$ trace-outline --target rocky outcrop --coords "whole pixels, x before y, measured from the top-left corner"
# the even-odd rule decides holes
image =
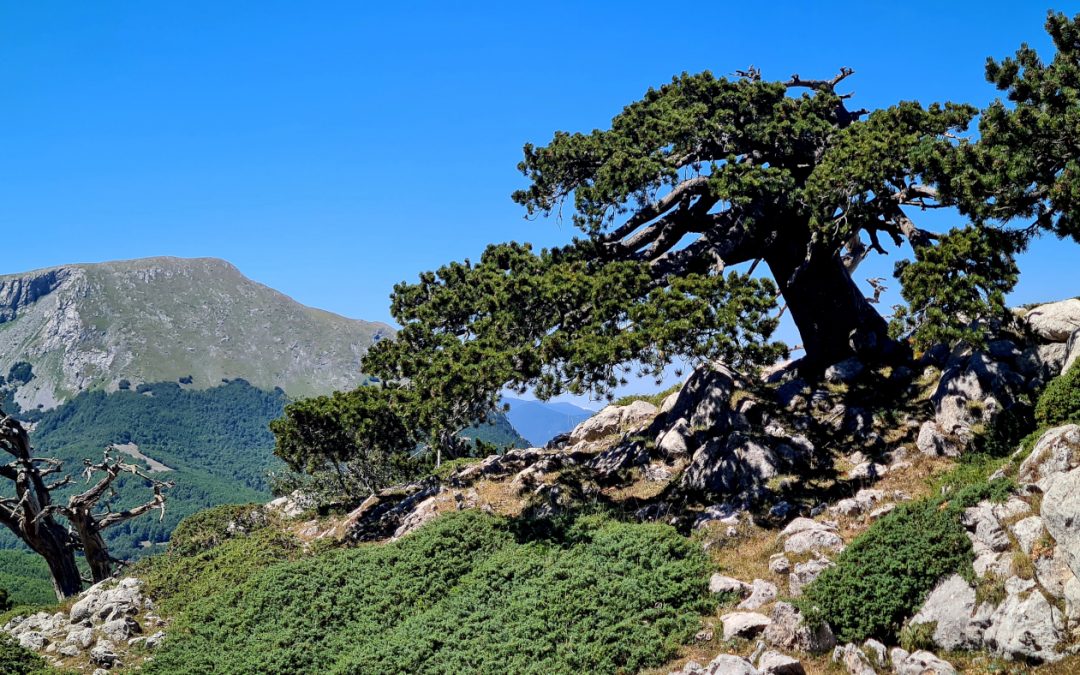
[[[911,625],[934,624],[933,639],[936,646],[949,651],[954,651],[977,648],[981,646],[988,617],[977,618],[975,614],[976,604],[976,591],[961,575],[952,575],[944,580],[931,592],[922,608],[910,621]]]
[[[1080,329],[1080,299],[1070,299],[1062,301],[1040,305],[1029,310],[1023,315],[1023,320],[1035,335],[1047,342],[1060,343],[1067,341],[1074,332]]]
[[[56,664],[60,659],[85,656],[94,664],[106,669],[128,665],[130,648],[141,644],[141,650],[151,650],[159,646],[164,638],[164,632],[158,629],[166,623],[153,613],[154,603],[142,593],[143,584],[139,579],[130,577],[115,581],[101,582],[82,593],[68,611],[49,614],[45,612],[13,618],[0,629],[14,637],[24,647],[38,652]],[[150,637],[145,637],[144,632],[156,630]],[[137,658],[141,659],[146,651],[140,651]]]
[[[774,604],[770,617],[771,622],[765,627],[764,638],[768,644],[783,650],[813,653],[825,652],[835,646],[836,640],[828,624],[824,623],[814,626],[807,626],[802,615],[793,605],[782,601]]]

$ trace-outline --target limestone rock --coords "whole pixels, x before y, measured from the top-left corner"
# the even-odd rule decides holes
[[[778,589],[773,583],[760,579],[755,579],[751,585],[751,595],[738,604],[737,608],[744,610],[755,610],[775,600],[778,594]]]
[[[836,527],[806,518],[796,518],[780,533],[779,537],[784,540],[784,552],[795,554],[826,550],[841,551],[844,547],[843,541],[836,532]]]
[[[693,662],[689,663],[681,670],[670,675],[761,675],[761,671],[755,668],[748,662],[740,657],[728,654],[721,654],[713,659],[706,667]]]
[[[825,373],[825,377],[827,381],[835,383],[851,383],[857,380],[865,370],[865,366],[856,358],[852,357],[833,365],[826,369]]]
[[[836,645],[836,640],[829,626],[825,622],[813,629],[806,625],[800,612],[791,604],[784,602],[776,602],[770,615],[771,623],[765,628],[764,637],[767,643],[780,649],[814,653],[824,652]]]
[[[848,673],[852,675],[876,675],[876,672],[870,663],[866,655],[854,644],[849,643],[842,646],[837,646],[833,653],[832,659],[834,663],[838,663],[844,666]]]
[[[1006,551],[1010,546],[1009,537],[993,513],[993,506],[988,502],[983,502],[976,506],[965,509],[962,518],[962,523],[973,535],[974,539],[990,550],[996,552]]]
[[[1039,438],[1030,454],[1021,464],[1017,473],[1017,480],[1022,484],[1035,484],[1044,493],[1048,491],[1053,481],[1061,474],[1072,470],[1080,466],[1080,425],[1070,424],[1049,429]]]
[[[1013,577],[1006,584],[1007,597],[990,618],[990,626],[985,630],[984,641],[990,650],[1006,658],[1045,662],[1057,661],[1063,656],[1054,650],[1065,634],[1062,613],[1049,603],[1033,581],[1026,581]]]
[[[1066,342],[1074,332],[1080,329],[1080,300],[1072,299],[1041,305],[1028,311],[1023,319],[1037,336],[1047,342]]]
[[[656,416],[659,411],[656,406],[646,401],[635,401],[626,406],[609,405],[592,417],[579,424],[570,434],[568,442],[571,446],[584,441],[593,441],[642,427]]]
[[[955,675],[957,671],[952,665],[928,651],[918,651],[910,655],[899,649],[894,649],[891,654],[894,670],[898,675]],[[898,658],[903,655],[902,659]]]
[[[709,591],[714,594],[729,593],[734,593],[741,597],[746,595],[751,591],[751,586],[737,579],[716,573],[710,577],[709,586]]]
[[[759,613],[753,612],[740,611],[726,614],[720,617],[723,628],[723,638],[727,640],[735,638],[751,638],[762,632],[772,622],[769,618]]]
[[[1011,524],[1010,529],[1024,553],[1030,555],[1035,544],[1042,535],[1044,531],[1044,529],[1041,517],[1033,515]]]
[[[938,584],[929,595],[922,608],[909,622],[914,625],[936,622],[933,638],[935,645],[949,651],[977,648],[982,643],[983,627],[972,618],[975,613],[976,597],[975,589],[959,575],[954,574]]]
[[[871,661],[876,665],[880,667],[885,667],[888,663],[888,658],[886,648],[884,644],[874,639],[869,639],[864,642],[862,649],[864,653],[871,657]]]
[[[775,574],[788,574],[792,568],[789,560],[783,553],[771,555],[769,563],[769,570]]]
[[[758,670],[767,675],[805,675],[805,670],[800,661],[794,658],[775,651],[767,651],[762,655],[757,664]]]
[[[1080,576],[1080,517],[1080,469],[1074,469],[1056,479],[1042,500],[1041,513],[1043,522],[1047,530],[1057,543],[1058,550],[1075,575]]]
[[[800,597],[803,589],[817,578],[823,572],[835,564],[827,558],[821,557],[796,564],[789,578],[789,590],[792,597]]]
[[[1070,336],[1066,346],[1066,353],[1061,373],[1067,372],[1071,369],[1073,365],[1080,361],[1080,328]]]

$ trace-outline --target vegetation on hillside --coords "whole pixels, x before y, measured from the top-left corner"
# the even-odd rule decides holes
[[[706,586],[707,560],[700,548],[667,526],[622,524],[595,515],[532,531],[527,523],[503,520],[474,511],[444,517],[395,543],[326,552],[316,557],[254,567],[241,550],[264,557],[274,548],[256,537],[229,540],[192,558],[174,554],[145,562],[151,586],[166,597],[166,607],[183,609],[165,646],[145,668],[148,673],[365,672],[455,673],[460,672],[571,673],[632,672],[662,663],[699,627],[699,614],[710,608]],[[243,578],[216,578],[227,555]]]

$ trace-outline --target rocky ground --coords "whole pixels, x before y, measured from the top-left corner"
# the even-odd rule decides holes
[[[777,367],[760,382],[749,382],[720,365],[699,369],[658,407],[644,401],[607,408],[549,447],[518,450],[461,465],[411,485],[381,491],[344,516],[310,518],[312,504],[298,494],[267,505],[287,518],[292,532],[314,547],[321,540],[364,542],[400,538],[444,512],[474,508],[509,516],[542,516],[584,506],[600,506],[638,519],[667,522],[701,541],[717,566],[709,589],[725,600],[716,616],[703,617],[702,629],[677,662],[656,673],[927,673],[1024,671],[1041,667],[1056,672],[1080,672],[1080,425],[1052,427],[999,466],[998,475],[1012,478],[1016,488],[1004,502],[983,501],[963,511],[962,521],[975,552],[974,575],[945,577],[914,612],[906,629],[919,638],[911,651],[874,641],[840,645],[827,625],[809,627],[792,603],[866,528],[902,503],[929,496],[937,478],[956,467],[957,458],[1007,420],[1027,409],[1041,387],[1080,359],[1080,299],[1017,311],[1018,321],[983,351],[934,349],[910,367],[871,369],[854,360],[833,366],[819,385],[802,382],[791,367]],[[152,600],[142,597],[138,579],[91,588],[64,612],[12,619],[3,629],[62,667],[107,668],[145,658],[161,638]]]

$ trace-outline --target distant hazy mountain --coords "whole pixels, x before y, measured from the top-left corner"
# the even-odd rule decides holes
[[[354,320],[305,306],[276,291],[243,276],[234,266],[222,260],[161,257],[96,264],[77,264],[0,277],[0,374],[7,374],[14,363],[27,362],[32,365],[34,378],[18,388],[14,400],[26,410],[40,406],[47,410],[85,390],[115,391],[125,379],[131,384],[181,380],[189,387],[208,388],[239,377],[266,391],[280,386],[292,399],[352,388],[364,381],[359,361],[376,338],[394,333],[386,324]]]
[[[594,412],[568,403],[532,401],[510,398],[504,398],[504,402],[511,406],[507,416],[516,430],[534,446],[542,446],[557,435],[569,431],[582,421],[592,416]]]

